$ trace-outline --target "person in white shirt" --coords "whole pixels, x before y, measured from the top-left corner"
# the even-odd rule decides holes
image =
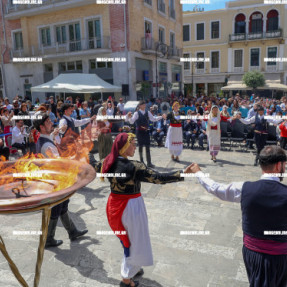
[[[150,146],[149,122],[150,121],[154,122],[162,119],[162,116],[160,116],[156,117],[152,115],[150,111],[146,111],[146,103],[143,101],[141,101],[138,106],[140,110],[136,111],[132,116],[132,112],[129,112],[126,116],[126,121],[130,123],[131,124],[136,124],[136,130],[137,140],[139,147],[139,149],[140,161],[143,162],[143,146],[147,147],[146,148],[146,152],[147,164],[148,167],[155,167],[154,166],[151,161]]]
[[[14,128],[12,130],[12,147],[16,148],[21,150],[23,155],[25,155],[27,151],[26,152],[26,147],[25,136],[27,135],[25,131],[24,122],[23,120],[15,120],[16,124]]]
[[[106,111],[107,116],[113,116],[114,114],[114,103],[112,99],[113,98],[109,98],[107,102]]]
[[[253,182],[233,182],[226,184],[218,183],[211,179],[204,176],[198,164],[193,163],[188,171],[194,173],[201,185],[210,193],[222,200],[241,203],[243,238],[243,247],[242,251],[249,282],[251,287],[282,287],[287,286],[287,237],[286,233],[287,219],[287,186],[281,183],[285,170],[285,166],[287,158],[284,150],[278,146],[267,146],[260,152],[259,161],[262,171],[262,175],[259,181]]]
[[[69,214],[68,209],[69,200],[65,200],[65,201],[55,206],[51,210],[51,217],[49,222],[47,238],[45,248],[56,247],[62,244],[64,242],[61,240],[57,240],[54,238],[58,220],[59,216],[64,227],[67,231],[69,235],[70,240],[73,241],[79,237],[87,233],[89,230],[78,230],[74,223]],[[36,152],[41,154],[48,158],[56,158],[60,157],[59,152],[54,142],[54,138],[59,134],[60,129],[53,130],[53,124],[48,114],[46,113],[38,113],[39,119],[34,120],[33,123],[34,127],[40,132],[40,136],[36,144]]]
[[[241,118],[241,114],[236,115],[236,119],[237,118],[244,124],[251,124],[255,123],[255,128],[254,133],[255,141],[257,149],[257,152],[254,164],[254,166],[257,166],[259,158],[259,155],[262,149],[265,147],[268,135],[268,124],[266,123],[272,123],[276,125],[283,121],[283,119],[267,118],[265,118],[264,113],[264,109],[262,106],[258,106],[256,115],[248,119],[243,119]]]
[[[11,105],[8,98],[5,98],[4,101],[4,105],[5,103],[7,110],[8,108],[9,113],[13,108],[13,105]]]
[[[123,98],[120,98],[119,101],[118,105],[117,106],[117,107],[120,112],[120,114],[123,114],[124,110],[124,106],[125,104],[123,102]]]
[[[71,116],[73,112],[73,104],[69,104],[67,103],[63,105],[62,109],[63,113],[63,116],[59,123],[59,127],[63,136],[64,136],[68,129],[72,129],[73,131],[77,133],[76,127],[82,126],[89,123],[96,118],[96,115],[95,115],[90,118],[86,118],[79,120],[78,120],[71,118]],[[66,128],[62,128],[66,126],[68,128],[64,129]]]

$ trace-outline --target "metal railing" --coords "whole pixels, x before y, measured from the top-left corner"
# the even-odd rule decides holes
[[[28,51],[11,49],[10,54],[11,58],[16,57],[30,57],[48,55],[58,54],[65,53],[81,51],[95,50],[100,49],[111,49],[110,40],[110,36],[104,36],[100,38],[83,38],[79,40],[71,41],[67,41],[64,43],[58,43],[60,42],[53,43],[49,46],[31,46]]]
[[[156,51],[156,47],[157,43],[154,39],[155,38],[149,37],[142,37],[141,40],[141,47],[142,51],[151,50]]]
[[[211,68],[210,71],[212,73],[219,73],[220,72],[220,68]]]
[[[267,63],[266,67],[266,71],[269,72],[275,72],[279,71],[278,66],[279,65],[268,65]]]
[[[168,49],[168,53],[169,57],[180,57],[178,58],[182,57],[182,49],[177,48],[179,47],[173,46],[169,46]]]
[[[12,4],[10,3],[6,5],[6,14],[8,14],[20,11],[24,11],[24,10],[36,8],[46,6],[51,5],[62,2],[68,2],[71,0],[42,0],[42,4]]]
[[[195,71],[196,74],[204,74],[205,72],[205,68],[201,68],[203,69],[196,68]]]
[[[282,38],[283,37],[283,33],[282,29],[278,29],[278,30],[263,32],[248,33],[244,33],[230,34],[229,36],[229,40],[230,42],[237,41],[253,40],[262,39],[278,38]]]
[[[236,73],[242,73],[243,71],[243,67],[233,67],[233,72]]]
[[[260,71],[260,66],[250,66],[250,71]]]

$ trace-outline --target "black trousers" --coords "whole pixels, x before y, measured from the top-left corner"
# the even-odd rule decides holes
[[[287,255],[271,255],[263,253],[256,252],[249,249],[243,246],[242,252],[250,287],[287,287]]]
[[[281,137],[280,140],[280,147],[283,149],[285,149],[285,147],[287,143],[287,137]]]
[[[57,219],[62,215],[66,213],[68,210],[69,199],[55,206],[51,209],[51,218],[52,220]]]
[[[255,133],[254,137],[255,139],[255,143],[257,148],[257,152],[256,159],[259,159],[259,155],[262,149],[265,147],[268,135],[269,134],[263,134]]]

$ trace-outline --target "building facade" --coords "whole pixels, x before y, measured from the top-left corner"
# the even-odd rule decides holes
[[[95,73],[106,81],[117,86],[126,85],[130,99],[134,100],[145,95],[155,94],[156,87],[152,88],[156,81],[164,83],[175,83],[170,85],[164,84],[165,92],[169,92],[166,87],[171,86],[170,90],[180,87],[182,80],[182,66],[179,61],[182,44],[182,7],[173,0],[158,1],[152,0],[128,0],[126,5],[118,4],[111,5],[105,4],[94,4],[95,0],[43,0],[42,4],[35,5],[14,5],[12,0],[2,0],[2,15],[5,34],[1,46],[1,52],[3,56],[3,66],[5,77],[3,75],[3,93],[12,99],[16,94],[29,95],[31,87],[44,83],[54,78],[61,73]],[[167,44],[167,54],[158,52],[158,58],[162,57],[158,62],[158,78],[156,78],[156,64],[155,49],[160,41]],[[39,58],[42,62],[16,62],[12,59],[21,57]],[[117,58],[126,61],[99,61],[98,58]],[[45,95],[32,93],[34,98],[44,99]],[[148,37],[146,32],[149,27],[151,31]],[[91,95],[85,95],[86,99]]]
[[[264,58],[282,58],[287,57],[287,5],[265,5],[263,0],[254,0],[252,1],[242,0],[226,2],[226,9],[207,11],[184,12],[183,21],[183,29],[184,57],[189,58],[206,58],[205,61],[184,63],[184,79],[186,87],[190,88],[194,83],[194,92],[203,92],[207,94],[220,94],[221,87],[231,84],[241,84],[243,75],[248,71],[255,70],[263,72],[266,82],[275,82],[279,84],[287,84],[287,62],[266,62]]]

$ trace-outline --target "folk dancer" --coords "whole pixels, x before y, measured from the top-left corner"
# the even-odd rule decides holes
[[[59,216],[64,227],[67,231],[69,235],[70,240],[72,241],[85,234],[89,231],[87,230],[78,230],[70,216],[68,210],[69,200],[67,200],[54,207],[51,210],[51,215],[49,223],[48,230],[47,238],[45,248],[60,246],[64,242],[61,240],[56,240],[54,237]],[[58,129],[53,132],[53,124],[48,114],[41,112],[37,114],[42,118],[33,121],[34,127],[40,132],[40,136],[36,144],[36,152],[39,153],[48,158],[54,158],[61,157],[54,141],[61,130]]]
[[[237,118],[244,124],[251,124],[255,123],[255,128],[254,133],[255,143],[257,148],[257,152],[254,164],[254,166],[258,166],[259,155],[262,149],[265,147],[268,135],[268,123],[278,124],[284,120],[280,119],[276,119],[270,118],[265,119],[264,114],[264,107],[260,106],[258,106],[256,115],[248,119],[242,119],[240,114],[237,115]]]
[[[131,124],[135,123],[136,125],[136,132],[137,140],[139,147],[139,149],[140,161],[143,162],[143,146],[147,147],[146,148],[146,152],[147,166],[150,167],[154,167],[154,166],[151,161],[150,146],[149,124],[149,120],[153,122],[158,121],[162,119],[162,116],[158,116],[156,117],[152,115],[150,111],[146,111],[146,104],[143,100],[139,104],[139,110],[134,113],[133,117],[131,112],[128,113],[125,120]]]
[[[166,147],[168,148],[171,155],[172,160],[177,161],[179,161],[179,157],[182,152],[183,148],[183,139],[182,124],[180,118],[180,114],[179,110],[180,106],[178,102],[174,102],[172,106],[172,112],[168,113],[166,119],[170,121],[170,125],[168,129],[165,146]]]
[[[133,160],[129,160],[128,157],[133,157],[136,149],[135,139],[135,135],[131,133],[119,133],[113,144],[111,153],[102,161],[95,164],[96,172],[116,174],[125,174],[124,177],[109,177],[111,192],[107,204],[107,216],[110,226],[122,243],[124,250],[124,255],[121,268],[121,274],[123,279],[119,286],[123,287],[138,286],[138,282],[134,282],[132,278],[143,273],[142,266],[149,266],[153,265],[153,258],[149,232],[147,214],[143,198],[141,195],[141,182],[146,182],[156,184],[163,184],[181,181],[185,178],[180,176],[181,171],[166,173],[159,173],[154,170],[149,168],[141,162]],[[189,172],[189,166],[184,171],[185,173]]]
[[[285,173],[285,166],[287,158],[284,150],[277,146],[266,146],[261,151],[259,157],[259,163],[262,170],[262,175],[259,181],[251,182],[232,182],[227,184],[223,184],[216,182],[209,178],[202,177],[202,173],[200,167],[195,163],[191,165],[191,170],[198,178],[199,183],[210,193],[222,200],[241,203],[243,238],[243,247],[242,252],[250,287],[283,287],[287,286],[287,235],[281,231],[286,231],[287,221],[287,186],[281,183],[283,179],[282,174]]]

